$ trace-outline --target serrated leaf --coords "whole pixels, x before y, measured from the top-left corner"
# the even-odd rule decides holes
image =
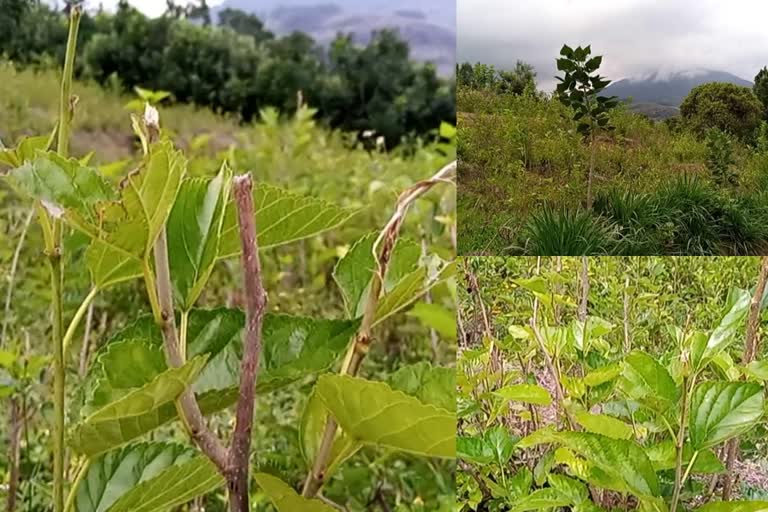
[[[156,512],[168,510],[214,490],[225,482],[213,464],[195,449],[172,443],[138,443],[105,453],[90,461],[86,474],[75,490],[74,510],[78,512]]]
[[[579,412],[575,414],[576,421],[582,425],[587,432],[601,434],[614,439],[630,439],[633,435],[632,427],[622,421],[607,415],[601,414],[594,414],[587,412]]]
[[[434,367],[425,361],[401,367],[389,377],[389,384],[393,389],[402,391],[407,394],[416,397],[423,403],[434,405],[452,412],[456,411],[455,391],[456,387],[456,372],[454,368]]]
[[[300,418],[299,439],[300,447],[308,468],[314,463],[323,437],[329,413],[313,388]],[[326,478],[333,474],[336,468],[359,450],[363,445],[358,441],[352,438],[343,431],[337,433],[332,446],[325,473]]]
[[[694,449],[700,450],[716,445],[730,438],[744,433],[757,423],[764,413],[764,387],[756,383],[740,382],[706,382],[697,386],[693,394],[689,419],[689,427],[691,443]]]
[[[193,306],[206,283],[218,256],[221,232],[225,208],[228,202],[232,176],[231,170],[224,164],[218,174],[210,179],[196,178],[187,180],[182,183],[167,222],[167,233],[170,268],[174,292],[177,302],[183,310],[188,310]]]
[[[205,363],[205,357],[198,357],[189,361],[182,367],[165,370],[145,385],[128,393],[96,410],[82,421],[75,425],[69,437],[69,445],[78,452],[91,457],[126,443],[150,431],[167,420],[167,404],[171,404],[194,380]],[[138,373],[142,369],[134,368]]]
[[[464,460],[478,464],[487,464],[494,461],[495,455],[493,448],[490,444],[486,442],[485,437],[480,435],[473,436],[457,436],[456,445],[457,457]]]
[[[256,473],[253,478],[262,489],[276,508],[278,512],[337,512],[333,508],[316,499],[307,499],[300,496],[288,485],[277,477],[264,473]]]
[[[334,417],[341,428],[353,438],[365,444],[380,446],[420,455],[448,458],[455,458],[455,446],[456,414],[423,402],[400,391],[393,390],[387,383],[370,381],[354,377],[325,374],[319,378],[316,385],[318,396]]]
[[[593,469],[591,477],[600,477],[594,474],[594,468],[599,470],[606,476],[601,478],[607,488],[620,491],[630,491],[639,496],[659,496],[659,483],[653,466],[642,448],[634,440],[614,439],[599,434],[584,432],[557,432],[550,428],[542,428],[523,439],[517,445],[521,447],[528,447],[543,443],[555,443],[584,458]],[[614,484],[620,482],[620,487]]]
[[[669,372],[654,359],[646,353],[635,351],[625,357],[620,384],[623,390],[630,398],[646,402],[658,410],[665,410],[678,400],[679,391]]]
[[[301,196],[277,187],[262,183],[256,183],[253,188],[253,196],[259,249],[266,249],[312,237],[341,225],[354,215],[356,211],[340,207],[316,198]],[[236,256],[241,252],[236,211],[232,199],[226,209],[222,231],[219,259]]]
[[[507,400],[511,400],[538,405],[547,405],[551,404],[552,400],[551,396],[548,391],[540,386],[531,384],[517,384],[501,388],[493,392],[493,394]]]

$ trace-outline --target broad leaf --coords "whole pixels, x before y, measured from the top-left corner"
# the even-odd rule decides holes
[[[232,173],[225,163],[216,177],[210,179],[196,178],[187,180],[182,183],[176,201],[168,219],[167,228],[169,259],[176,301],[182,309],[187,310],[193,306],[208,279],[218,255],[224,212],[229,196]]]
[[[443,367],[432,367],[427,361],[402,367],[389,377],[389,384],[393,389],[402,391],[407,394],[415,397],[425,404],[431,404],[455,413],[456,409],[455,391],[456,387],[456,374],[455,369]]]
[[[616,439],[630,439],[633,435],[632,427],[622,421],[610,416],[603,414],[594,414],[587,412],[577,412],[575,417],[579,424],[581,424],[587,432],[601,434]]]
[[[551,404],[552,400],[551,396],[547,390],[538,385],[526,384],[517,384],[500,388],[492,393],[504,399],[539,405],[547,405]]]
[[[522,447],[528,447],[543,443],[554,443],[559,444],[585,459],[589,465],[597,469],[603,474],[604,486],[620,491],[630,491],[639,496],[659,496],[659,483],[653,466],[642,448],[632,440],[614,439],[599,434],[583,432],[557,432],[547,427],[532,433],[517,444]],[[611,481],[621,482],[622,486],[609,486]]]
[[[334,228],[345,222],[354,215],[356,211],[342,208],[319,199],[301,196],[268,184],[258,183],[253,188],[253,196],[259,249],[264,249],[289,243],[314,236]],[[237,256],[241,251],[236,210],[232,199],[226,208],[221,236],[221,244],[218,258],[226,258]]]
[[[455,458],[456,415],[450,411],[423,403],[416,398],[395,390],[385,383],[368,381],[359,378],[326,374],[320,377],[316,385],[318,396],[334,417],[341,428],[353,438],[365,444],[376,445],[416,454],[447,458]]]
[[[298,494],[288,485],[277,477],[264,473],[256,473],[253,478],[274,505],[278,512],[336,512],[335,509],[316,499],[308,499],[304,498]]]
[[[421,302],[414,305],[409,315],[418,318],[423,323],[436,331],[443,337],[447,339],[453,340],[457,339],[457,326],[454,313],[440,305]]]
[[[204,365],[206,357],[202,356],[190,360],[183,367],[165,370],[144,385],[126,393],[120,392],[103,393],[96,395],[89,405],[92,409],[102,405],[76,425],[70,435],[69,444],[77,451],[90,457],[121,445],[150,431],[167,420],[167,405],[171,404],[194,380]],[[140,373],[144,368],[133,367],[135,372]],[[113,401],[106,401],[114,396],[120,396]],[[125,361],[126,366],[131,366],[131,361]]]
[[[716,445],[730,438],[744,433],[757,423],[764,413],[764,391],[762,386],[756,383],[740,382],[707,382],[697,386],[693,394],[689,419],[689,427],[691,443],[694,449],[698,450]]]
[[[563,494],[560,490],[552,488],[545,488],[536,490],[516,503],[510,508],[510,512],[518,512],[555,509],[560,507],[564,507],[573,504],[569,496]]]
[[[481,465],[491,463],[495,458],[495,454],[493,448],[486,440],[484,436],[478,435],[473,436],[458,436],[456,440],[456,449],[458,458]]]
[[[729,308],[717,327],[714,330],[707,341],[706,348],[701,358],[697,358],[695,352],[692,356],[694,367],[698,367],[701,359],[713,356],[724,349],[734,340],[736,333],[744,329],[746,316],[749,308],[751,297],[748,291],[739,289],[733,289],[729,298]]]
[[[625,357],[620,384],[624,392],[631,398],[637,400],[643,400],[659,410],[665,410],[677,401],[679,394],[678,388],[667,370],[649,355],[643,352],[635,351]]]
[[[668,439],[648,446],[645,450],[656,471],[674,469],[676,464],[676,449],[674,440]],[[724,466],[715,453],[708,449],[699,451],[691,469],[691,473],[719,473],[724,471]],[[690,461],[694,451],[689,443],[685,443],[683,451],[683,463],[686,467]]]
[[[74,510],[78,512],[147,512],[168,510],[214,490],[225,482],[213,464],[195,449],[171,443],[138,443],[108,452],[91,460],[84,476],[75,490]]]
[[[494,457],[494,462],[503,468],[511,458],[518,437],[513,437],[505,427],[501,426],[497,426],[489,430],[483,434],[483,438],[486,445],[490,447]]]

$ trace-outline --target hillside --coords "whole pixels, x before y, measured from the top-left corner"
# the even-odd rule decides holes
[[[711,70],[696,69],[665,73],[658,71],[652,72],[645,75],[618,80],[607,87],[604,92],[608,95],[614,95],[624,99],[633,99],[631,109],[654,119],[664,119],[676,115],[676,110],[688,94],[694,87],[711,82],[722,82],[731,83],[745,87],[752,87],[752,83],[728,72]]]
[[[249,0],[228,0],[211,9],[213,19],[217,19],[220,12],[227,8],[238,9],[258,15],[263,19],[268,29],[280,35],[298,31],[306,32],[322,44],[328,44],[338,33],[353,33],[356,43],[365,44],[369,41],[372,31],[383,28],[396,28],[405,40],[409,42],[413,58],[420,61],[429,61],[436,64],[441,75],[450,76],[454,71],[456,40],[455,6],[446,7],[446,3],[435,0],[420,2],[416,5],[403,0],[367,2],[363,5],[349,0],[338,0],[331,2],[319,0],[271,0],[260,2]]]

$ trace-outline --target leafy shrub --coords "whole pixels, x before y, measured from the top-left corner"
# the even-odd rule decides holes
[[[707,159],[708,167],[717,185],[736,184],[736,174],[732,172],[731,167],[734,163],[732,144],[731,138],[724,132],[716,128],[712,128],[707,133],[707,146],[708,152]]]
[[[680,106],[681,114],[687,126],[702,135],[712,128],[716,128],[729,132],[742,139],[746,139],[751,136],[762,118],[762,106],[760,102],[750,89],[727,83],[709,83],[694,87]]]
[[[585,210],[574,210],[545,206],[539,211],[533,214],[524,228],[523,233],[525,252],[529,254],[540,255],[577,255],[604,254],[609,252],[614,244],[613,227],[605,222],[600,218]]]

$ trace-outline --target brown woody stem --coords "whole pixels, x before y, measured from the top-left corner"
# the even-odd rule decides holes
[[[262,327],[267,297],[261,281],[261,270],[256,237],[255,214],[251,191],[252,183],[250,175],[235,177],[233,184],[235,201],[238,213],[239,231],[242,251],[241,258],[245,290],[246,308],[246,322],[244,338],[244,353],[241,362],[239,397],[237,406],[235,427],[229,452],[230,473],[228,477],[230,511],[245,512],[249,510],[249,457],[255,400],[255,388],[257,380],[262,342]]]

